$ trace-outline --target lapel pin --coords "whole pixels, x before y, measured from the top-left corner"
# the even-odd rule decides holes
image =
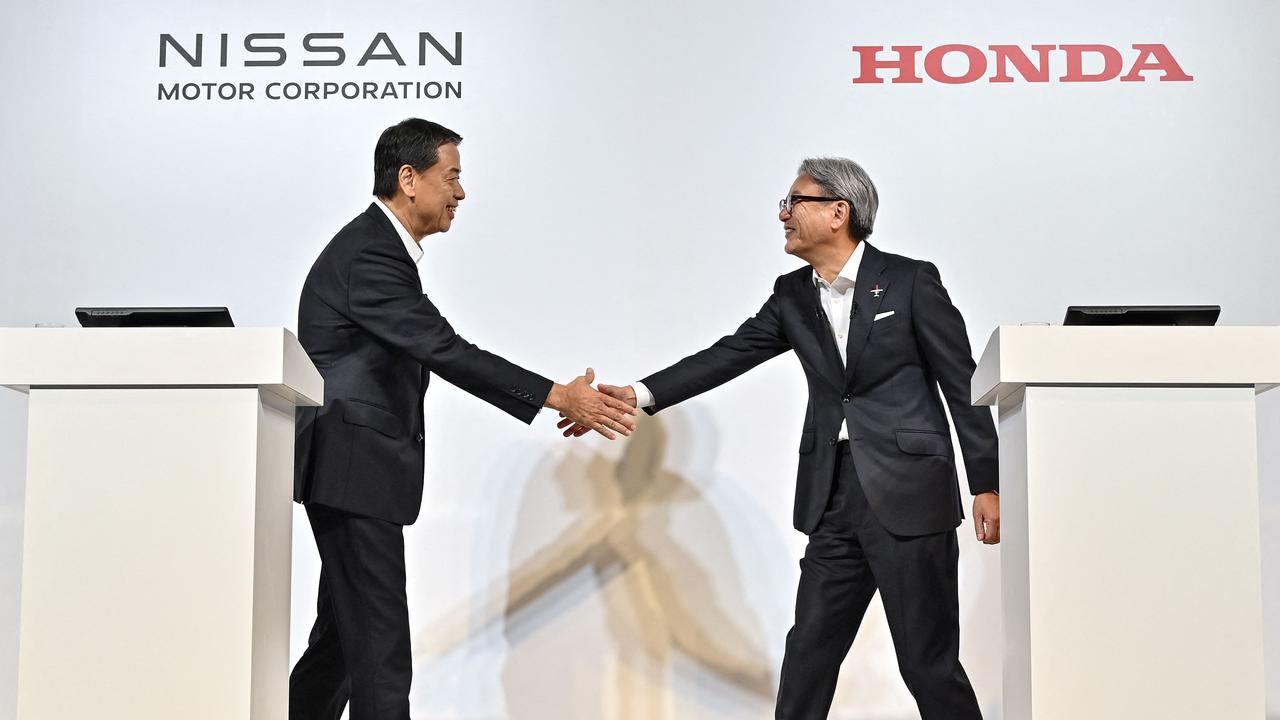
[[[870,292],[873,296],[878,299],[885,290],[878,284],[878,281]]]

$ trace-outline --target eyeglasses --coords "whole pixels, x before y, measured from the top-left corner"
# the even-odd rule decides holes
[[[779,201],[779,211],[785,211],[790,214],[793,210],[796,204],[806,201],[817,202],[831,202],[842,201],[842,198],[793,194],[786,197]]]

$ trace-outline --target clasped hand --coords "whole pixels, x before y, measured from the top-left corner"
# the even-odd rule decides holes
[[[564,420],[557,426],[563,428],[570,424],[577,428],[581,428],[580,432],[565,432],[566,438],[571,434],[580,435],[593,430],[611,440],[616,439],[616,432],[628,437],[634,430],[636,412],[634,398],[630,404],[617,397],[591,388],[595,378],[593,368],[587,368],[585,373],[566,385],[555,384],[546,401],[546,406],[558,410]],[[601,385],[601,390],[611,386]]]
[[[624,405],[632,415],[636,415],[637,396],[631,385],[619,387],[602,383],[597,386],[599,392]],[[562,411],[559,415],[563,418],[557,425],[563,432],[564,437],[579,437],[595,428],[576,421]]]

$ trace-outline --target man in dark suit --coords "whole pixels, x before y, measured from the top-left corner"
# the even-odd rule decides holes
[[[299,307],[299,339],[326,382],[324,406],[297,412],[295,500],[305,504],[322,563],[317,613],[307,649],[291,673],[290,720],[337,720],[350,700],[350,720],[408,720],[411,659],[405,580],[403,525],[414,523],[421,505],[424,477],[423,401],[432,372],[528,424],[545,405],[611,438],[634,429],[634,408],[592,389],[592,370],[563,386],[462,340],[423,292],[416,265],[424,236],[448,230],[464,193],[460,181],[459,135],[435,123],[412,118],[387,129],[378,140],[374,160],[374,203],[336,234],[317,259],[304,284]]]
[[[879,201],[873,183],[860,166],[846,159],[806,159],[779,210],[788,252],[810,265],[777,278],[771,297],[733,334],[630,387],[599,385],[600,389],[652,414],[707,391],[788,350],[795,350],[809,382],[809,401],[801,437],[793,526],[809,536],[797,594],[795,623],[787,638],[776,710],[777,719],[804,720],[827,717],[839,671],[871,598],[879,588],[902,675],[925,720],[967,720],[981,717],[974,693],[958,658],[957,529],[963,517],[952,444],[942,398],[954,419],[972,495],[977,538],[990,545],[999,542],[997,438],[990,410],[970,405],[970,381],[975,367],[963,318],[951,301],[933,264],[882,252],[868,243]],[[566,435],[587,432],[565,419]]]

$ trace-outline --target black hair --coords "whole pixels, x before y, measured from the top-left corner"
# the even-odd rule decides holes
[[[422,172],[439,161],[439,146],[446,144],[460,144],[463,138],[455,132],[439,124],[419,118],[409,118],[384,130],[376,144],[374,155],[374,180],[373,195],[386,200],[393,197],[399,184],[398,175],[400,167],[409,165],[417,172]]]

